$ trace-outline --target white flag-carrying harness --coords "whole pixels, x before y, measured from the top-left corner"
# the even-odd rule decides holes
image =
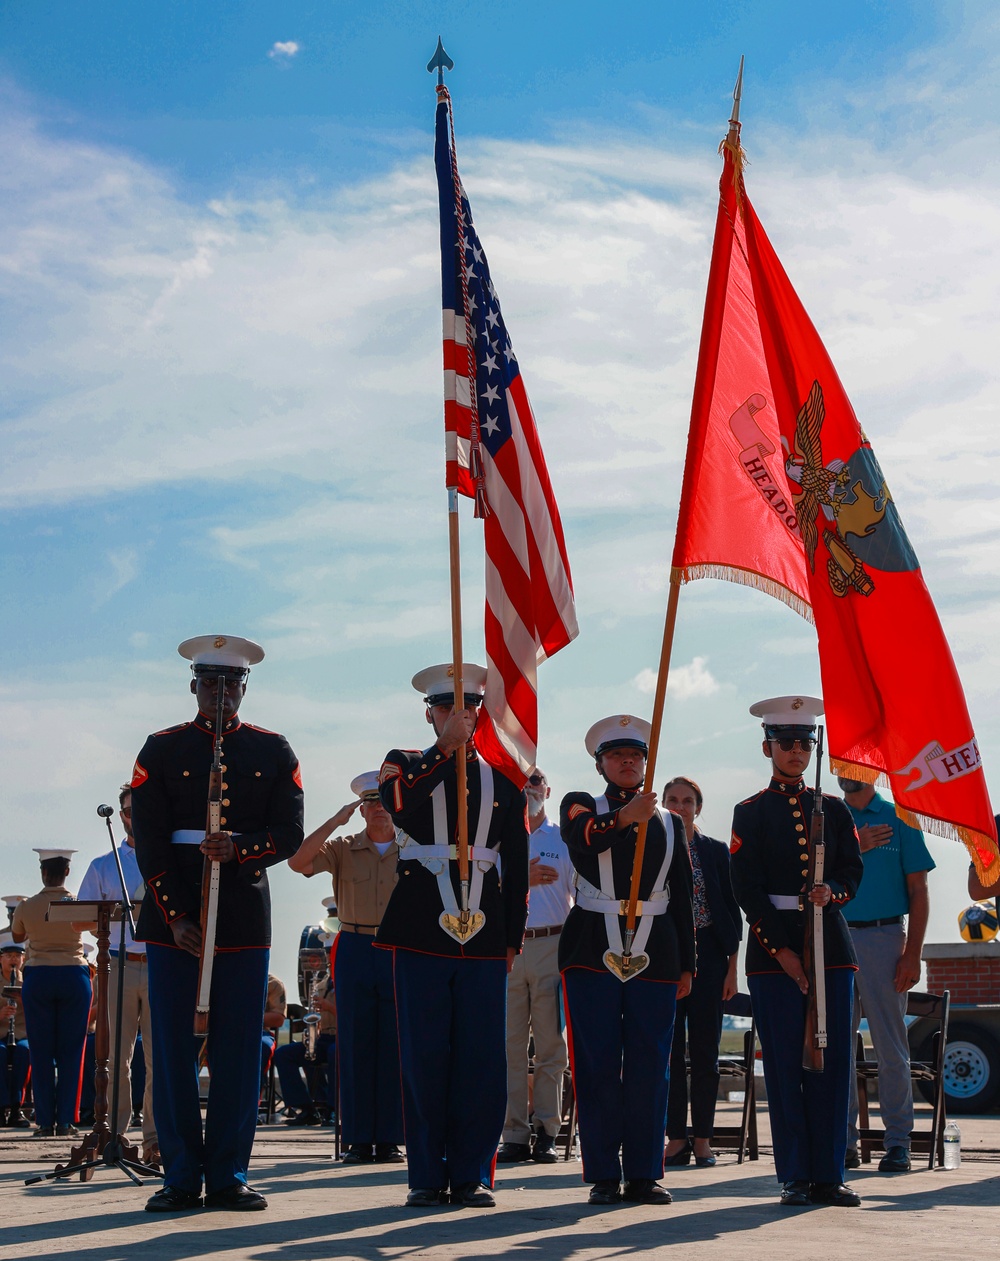
[[[623,952],[620,917],[626,914],[628,899],[619,899],[615,893],[612,855],[610,846],[598,855],[600,886],[599,890],[577,872],[576,879],[577,892],[576,905],[585,910],[604,914],[609,950],[620,957]],[[671,895],[666,882],[674,851],[674,833],[672,821],[666,811],[657,809],[664,826],[666,840],[665,855],[649,897],[640,902],[637,909],[639,914],[632,950],[635,955],[643,954],[652,928],[653,917],[666,913]],[[611,808],[605,795],[595,800],[595,814],[610,813]]]
[[[422,845],[401,829],[397,829],[396,838],[402,860],[417,860],[435,877],[445,914],[458,917],[460,909],[450,873],[450,862],[458,860],[457,846],[449,843],[446,790],[443,781],[431,793],[435,844]],[[479,757],[480,807],[473,843],[469,847],[470,872],[469,911],[473,916],[480,910],[484,874],[496,865],[499,857],[497,849],[489,847],[488,842],[493,803],[493,769]]]

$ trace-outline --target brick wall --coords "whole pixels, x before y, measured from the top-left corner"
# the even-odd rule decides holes
[[[941,994],[945,989],[950,990],[952,1003],[1000,1003],[1000,944],[991,943],[953,943],[924,945],[923,956],[927,968],[926,987],[927,992]]]

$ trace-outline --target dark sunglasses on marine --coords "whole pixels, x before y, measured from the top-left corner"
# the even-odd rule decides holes
[[[815,737],[806,737],[804,738],[772,738],[771,743],[777,744],[780,750],[786,753],[790,752],[797,746],[802,752],[811,752],[815,747],[817,742]]]

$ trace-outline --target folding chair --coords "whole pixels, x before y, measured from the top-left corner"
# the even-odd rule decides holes
[[[936,1162],[943,1167],[943,1135],[946,1122],[944,1084],[943,1080],[950,1004],[950,991],[935,995],[911,990],[907,996],[906,1014],[930,1022],[934,1028],[927,1044],[931,1057],[927,1060],[910,1060],[911,1079],[915,1085],[926,1084],[932,1105],[932,1121],[929,1129],[910,1132],[911,1152],[928,1153],[928,1168],[933,1169]],[[885,1128],[871,1128],[870,1123],[867,1088],[869,1082],[878,1080],[878,1061],[867,1058],[862,1036],[859,1031],[856,1047],[856,1068],[859,1108],[858,1128],[860,1155],[863,1163],[870,1163],[872,1150],[884,1148]]]
[[[719,1056],[720,1077],[733,1079],[737,1084],[734,1089],[743,1089],[744,1099],[741,1120],[738,1125],[715,1126],[711,1140],[713,1148],[737,1150],[739,1165],[747,1158],[755,1162],[759,1157],[758,1129],[757,1125],[755,1064],[756,1056],[756,1031],[749,994],[739,993],[723,1003],[723,1015],[750,1017],[750,1027],[744,1032],[742,1056]]]

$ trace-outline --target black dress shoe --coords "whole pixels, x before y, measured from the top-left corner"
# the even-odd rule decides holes
[[[626,1180],[622,1194],[622,1199],[627,1202],[641,1204],[667,1205],[673,1202],[670,1192],[651,1179]]]
[[[376,1163],[400,1163],[405,1159],[398,1145],[382,1143],[375,1145],[374,1154],[374,1159]]]
[[[544,1131],[536,1137],[531,1153],[531,1158],[538,1163],[557,1163],[559,1158],[556,1148],[556,1139]]]
[[[416,1207],[420,1208],[441,1206],[449,1204],[449,1196],[447,1190],[435,1188],[416,1188],[409,1191],[405,1203],[407,1207]]]
[[[849,1207],[858,1207],[861,1203],[860,1196],[843,1183],[815,1183],[810,1185],[810,1200],[813,1204],[830,1206]]]
[[[320,1121],[318,1114],[313,1109],[304,1109],[295,1115],[286,1119],[285,1124],[290,1127],[305,1127],[318,1125]]]
[[[61,1125],[56,1127],[56,1137],[74,1137],[79,1136],[80,1132],[78,1128],[72,1125]]]
[[[54,1126],[40,1126],[34,1130],[33,1138],[46,1138],[55,1136],[55,1130]]]
[[[793,1180],[784,1183],[780,1196],[780,1204],[785,1207],[795,1207],[806,1206],[810,1204],[810,1186],[807,1181]]]
[[[611,1205],[620,1203],[622,1198],[620,1185],[617,1180],[600,1180],[593,1185],[589,1194],[588,1203],[592,1205]]]
[[[30,1128],[30,1122],[21,1109],[15,1109],[10,1112],[7,1121],[7,1125],[12,1128]]]
[[[205,1208],[210,1209],[230,1211],[260,1211],[267,1208],[267,1202],[264,1196],[241,1183],[233,1185],[205,1195]]]
[[[341,1158],[341,1163],[347,1165],[373,1163],[375,1159],[373,1146],[368,1144],[354,1144],[348,1147]]]
[[[152,1196],[145,1204],[145,1211],[152,1212],[172,1212],[194,1210],[202,1207],[202,1196],[166,1184]]]
[[[467,1207],[496,1207],[496,1201],[492,1191],[480,1183],[474,1181],[453,1186],[451,1190],[451,1204]]]
[[[693,1148],[689,1139],[680,1150],[673,1154],[668,1156],[664,1156],[664,1165],[671,1167],[681,1167],[689,1165],[693,1154]]]
[[[880,1172],[889,1172],[896,1173],[910,1171],[911,1167],[910,1155],[906,1148],[900,1145],[888,1148],[878,1167]]]
[[[500,1145],[497,1155],[497,1163],[513,1163],[526,1162],[532,1159],[532,1149],[528,1143],[505,1142]]]
[[[857,1148],[849,1147],[845,1151],[844,1165],[845,1169],[855,1169],[860,1167],[862,1163],[861,1156]]]

